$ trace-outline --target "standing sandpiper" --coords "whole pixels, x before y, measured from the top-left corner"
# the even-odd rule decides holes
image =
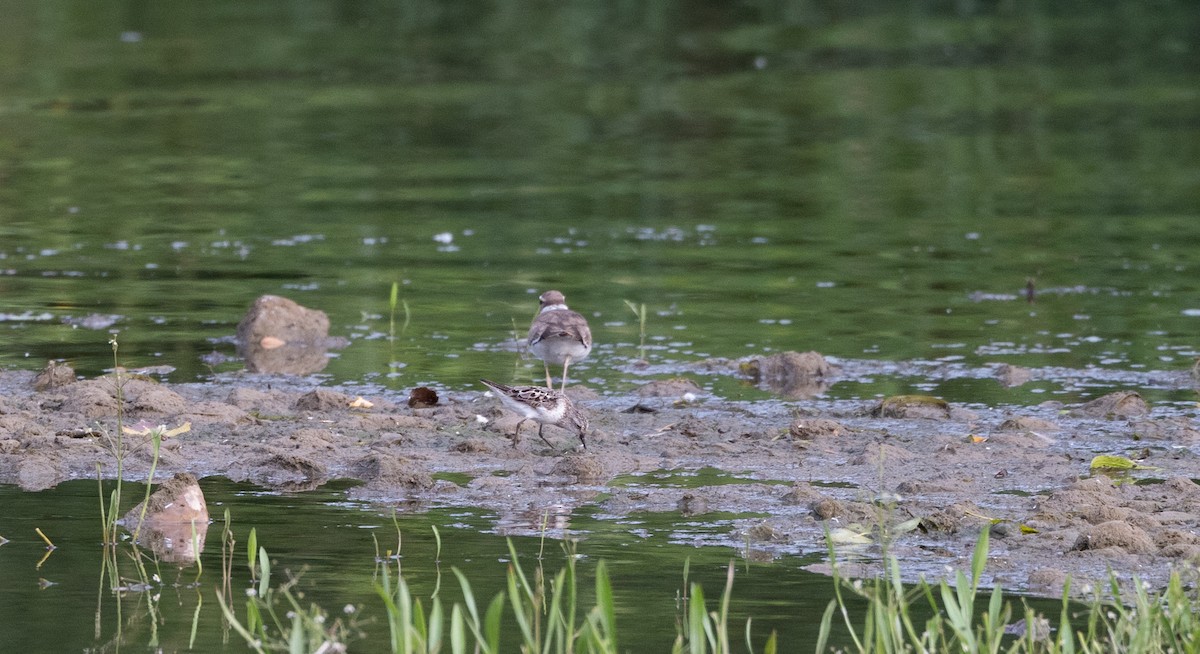
[[[567,372],[570,364],[585,359],[592,349],[592,337],[586,319],[578,313],[570,310],[565,303],[565,296],[557,290],[549,290],[540,296],[540,311],[533,321],[528,334],[528,348],[535,356],[544,361],[548,389],[553,389],[549,368],[551,364],[563,366],[563,377],[561,389],[565,391],[567,380]]]
[[[521,426],[528,420],[533,420],[539,423],[538,436],[553,449],[554,447],[544,436],[542,432],[545,425],[550,424],[575,432],[586,450],[586,436],[589,426],[588,420],[563,392],[532,386],[522,386],[512,387],[481,378],[480,382],[494,391],[504,406],[524,417],[517,424],[513,434],[513,448],[519,443]]]

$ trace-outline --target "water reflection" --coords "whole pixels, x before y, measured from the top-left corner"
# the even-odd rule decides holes
[[[1197,8],[1182,2],[1149,13],[1105,3],[1073,11],[1014,3],[801,11],[785,1],[723,6],[542,6],[521,2],[474,11],[421,1],[404,10],[379,1],[341,10],[294,11],[283,21],[268,7],[117,14],[85,3],[58,0],[53,22],[31,7],[14,6],[0,29],[0,85],[6,92],[0,213],[6,217],[0,267],[8,309],[0,317],[24,345],[0,353],[4,366],[61,358],[89,377],[113,364],[90,316],[119,316],[131,368],[166,360],[176,382],[237,368],[204,355],[227,345],[245,305],[264,292],[293,295],[329,314],[334,334],[354,343],[318,369],[334,380],[460,388],[503,364],[496,350],[534,311],[533,289],[559,288],[588,310],[598,349],[578,371],[616,391],[637,385],[622,369],[643,341],[624,301],[649,309],[646,340],[651,364],[811,349],[833,356],[908,360],[935,357],[937,344],[957,343],[976,366],[988,362],[996,342],[1015,366],[1182,367],[1196,355],[1189,261],[1197,239],[1194,152],[1197,68],[1188,52]],[[396,281],[412,313],[411,327],[398,343],[386,338],[387,291]],[[1037,303],[1025,303],[1023,284],[1037,278]],[[1060,348],[1047,343],[1063,332],[1080,336]]]
[[[134,507],[120,521],[120,525],[133,532],[136,544],[149,550],[157,560],[184,566],[196,563],[204,549],[209,523],[208,507],[198,481],[192,474],[182,473],[175,476],[161,485],[145,502]]]
[[[153,521],[144,525],[137,542],[141,546],[150,550],[155,558],[161,562],[182,565],[195,564],[204,550],[208,531],[208,522],[167,522]]]

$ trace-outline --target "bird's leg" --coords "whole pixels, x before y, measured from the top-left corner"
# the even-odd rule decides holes
[[[583,448],[585,450],[587,449],[586,438],[586,434],[582,432],[579,435],[580,440]]]
[[[562,382],[561,391],[565,393],[565,389],[567,382],[567,371],[571,360],[570,356],[567,356],[564,361],[564,366]]]
[[[544,428],[544,424],[539,424],[538,436],[549,446],[552,450],[556,448],[545,438],[542,432],[543,428]]]
[[[551,375],[549,370],[548,363],[544,362],[544,366],[546,377],[547,389],[553,390]]]
[[[529,419],[527,418],[518,422],[514,430],[512,438],[512,447],[516,448],[518,444],[520,439],[519,433],[521,426]]]

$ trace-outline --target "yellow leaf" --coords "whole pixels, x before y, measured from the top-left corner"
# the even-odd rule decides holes
[[[873,542],[867,535],[844,528],[835,528],[829,532],[828,537],[834,544],[843,545],[865,545]]]
[[[162,438],[172,437],[184,433],[189,432],[191,427],[190,420],[177,427],[167,430],[162,433]]]

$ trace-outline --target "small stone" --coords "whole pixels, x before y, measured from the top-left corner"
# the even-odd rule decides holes
[[[429,408],[437,405],[439,401],[439,397],[435,391],[425,386],[421,386],[411,390],[407,403],[410,408]]]

